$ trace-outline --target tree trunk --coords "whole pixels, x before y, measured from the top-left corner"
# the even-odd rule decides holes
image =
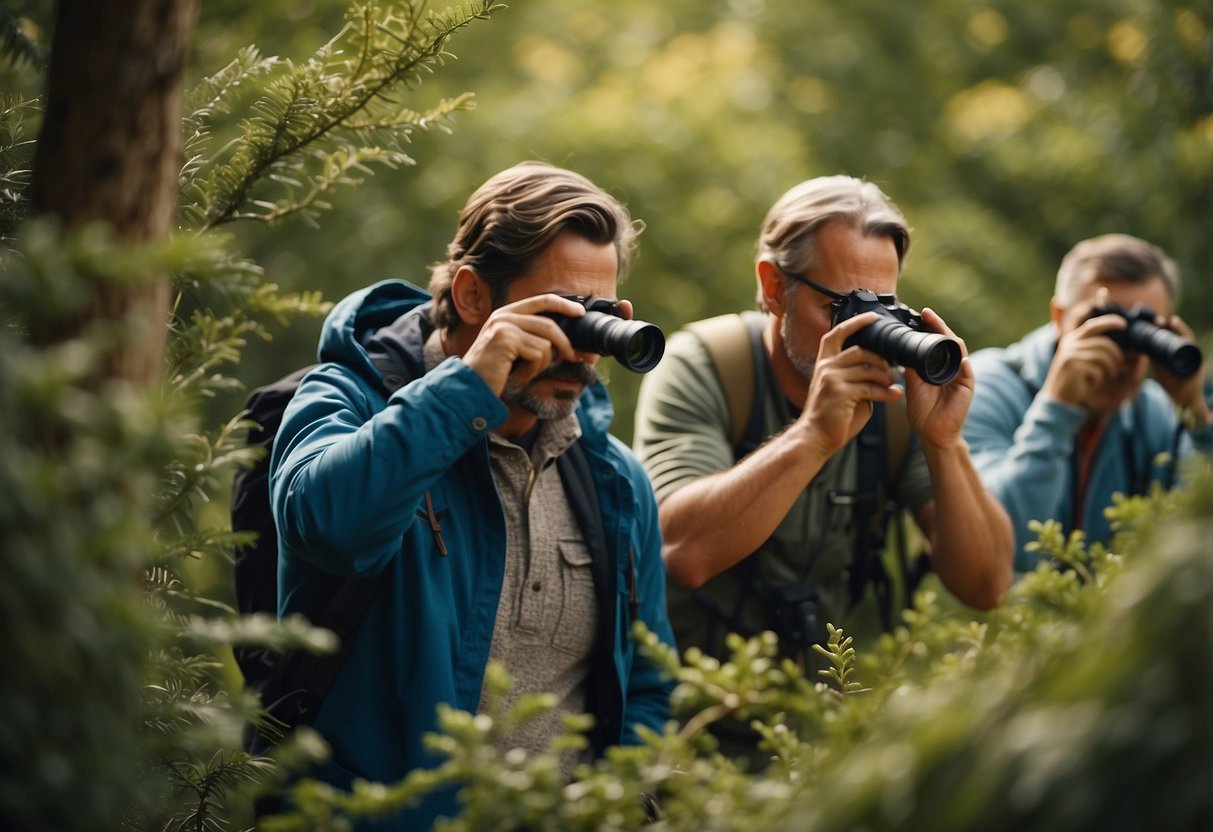
[[[49,68],[45,118],[36,148],[31,192],[34,212],[58,216],[65,234],[95,219],[109,223],[118,239],[138,244],[170,233],[176,213],[182,150],[181,96],[184,69],[200,0],[60,0]],[[133,319],[143,323],[137,336],[124,338],[107,359],[104,374],[144,382],[157,379],[162,368],[169,312],[170,285],[166,276],[149,283],[98,284],[89,315],[61,331],[34,333],[42,343],[52,343],[72,336],[85,324],[100,319],[124,326]]]

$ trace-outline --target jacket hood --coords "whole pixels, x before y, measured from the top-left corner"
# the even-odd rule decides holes
[[[381,377],[370,358],[365,345],[377,330],[389,326],[407,312],[417,309],[431,300],[429,294],[416,286],[403,280],[388,279],[371,285],[349,295],[337,303],[326,318],[322,328],[317,354],[320,361],[340,364],[353,370],[362,377],[375,380]]]

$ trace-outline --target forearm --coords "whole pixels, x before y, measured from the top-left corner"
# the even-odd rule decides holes
[[[680,584],[694,588],[739,562],[754,551],[773,533],[797,499],[828,458],[815,448],[802,425],[795,424],[785,432],[776,436],[729,470],[703,477],[670,494],[661,505],[661,525],[664,541],[664,559],[670,578]]]
[[[1010,519],[1004,508],[984,487],[969,455],[967,443],[959,439],[947,447],[925,446],[924,451],[930,473],[934,496],[930,513],[932,566],[948,589],[963,602],[977,609],[988,609],[995,606],[1009,587],[1013,578],[1014,536]]]

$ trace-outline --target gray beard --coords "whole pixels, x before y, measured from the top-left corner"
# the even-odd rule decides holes
[[[555,398],[546,398],[536,395],[529,385],[517,385],[508,382],[502,394],[502,400],[508,404],[513,404],[530,413],[542,421],[564,418],[574,411],[578,398],[569,391],[558,391]]]
[[[785,351],[789,360],[797,371],[806,379],[812,378],[816,357],[810,358],[796,354],[791,347],[793,334],[790,315],[785,315],[781,322],[781,334],[784,344]]]
[[[553,398],[541,397],[534,392],[533,385],[546,378],[557,377],[574,378],[587,386],[596,379],[595,370],[584,364],[575,364],[568,362],[561,362],[550,367],[525,384],[520,384],[508,379],[501,396],[504,402],[515,405],[535,416],[540,420],[553,420],[566,417],[574,411],[580,394],[561,389],[556,391]]]

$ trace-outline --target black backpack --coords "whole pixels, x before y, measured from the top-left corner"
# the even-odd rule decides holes
[[[333,577],[332,592],[324,613],[313,624],[332,630],[340,643],[335,654],[314,654],[297,649],[281,654],[260,646],[235,648],[234,654],[248,689],[259,693],[263,707],[273,719],[274,730],[255,729],[245,737],[249,751],[258,754],[274,743],[277,733],[294,726],[309,723],[345,661],[354,636],[379,587],[379,578]],[[250,393],[245,405],[247,418],[258,424],[248,432],[247,445],[264,449],[264,455],[250,468],[238,471],[233,480],[231,512],[232,530],[257,532],[255,541],[238,549],[235,560],[235,585],[239,612],[277,614],[278,602],[277,581],[278,539],[270,505],[269,480],[269,455],[285,409],[303,378],[312,367],[305,367]]]

